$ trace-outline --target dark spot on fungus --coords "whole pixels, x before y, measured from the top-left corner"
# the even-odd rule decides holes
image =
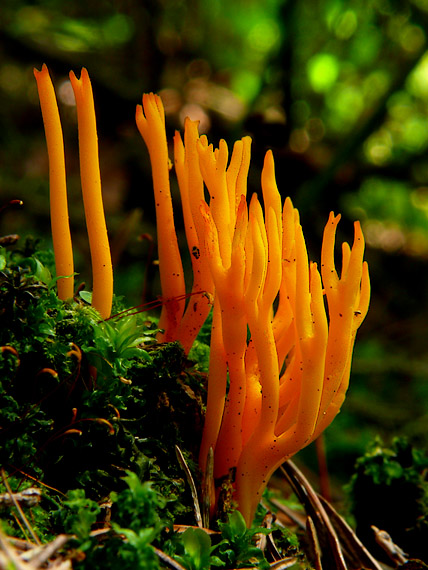
[[[200,251],[198,247],[197,246],[193,246],[192,251],[192,255],[196,258],[194,259],[199,259],[200,255]]]

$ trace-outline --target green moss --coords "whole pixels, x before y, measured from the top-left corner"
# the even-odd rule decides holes
[[[357,533],[367,547],[371,547],[376,555],[383,556],[375,542],[372,524],[391,535],[393,541],[406,551],[411,558],[427,559],[428,552],[425,538],[428,534],[428,483],[426,479],[426,470],[428,466],[428,457],[425,452],[415,449],[403,438],[395,438],[390,447],[385,446],[378,437],[369,446],[365,455],[358,459],[355,472],[348,488],[352,503],[352,512],[357,524]]]
[[[0,460],[8,472],[17,469],[63,492],[82,486],[91,500],[98,500],[123,487],[121,477],[129,468],[143,478],[155,480],[164,491],[183,492],[184,484],[179,466],[171,463],[171,457],[175,457],[174,444],[182,446],[190,460],[197,447],[201,420],[201,397],[203,378],[198,374],[193,375],[182,349],[177,343],[156,344],[156,322],[143,314],[113,318],[106,322],[101,321],[97,312],[80,300],[61,302],[55,294],[50,271],[39,261],[49,256],[36,250],[29,256],[29,245],[24,252],[0,252],[5,262],[0,277],[0,312],[6,325],[0,332],[0,345],[5,347],[0,357],[0,413],[1,429]]]

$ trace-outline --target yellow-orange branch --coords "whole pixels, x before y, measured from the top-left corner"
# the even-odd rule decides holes
[[[70,79],[76,99],[79,135],[79,149],[81,181],[86,221],[92,261],[93,285],[92,304],[99,312],[104,320],[110,316],[113,296],[113,277],[111,257],[103,206],[98,153],[98,143],[94,103],[91,84],[87,70],[83,68],[81,74],[81,79],[77,79],[74,73],[70,71]]]
[[[169,180],[169,164],[168,151],[165,128],[165,118],[163,105],[159,96],[152,93],[143,95],[142,106],[138,105],[136,111],[136,121],[139,131],[147,146],[151,161],[157,224],[159,266],[163,303],[159,327],[166,331],[159,337],[163,342],[174,340],[184,311],[185,302],[176,298],[184,299],[185,287],[182,263],[175,228]]]
[[[74,291],[74,279],[73,274],[74,270],[72,244],[70,232],[67,200],[66,175],[63,136],[57,103],[53,85],[46,65],[43,65],[41,71],[34,69],[34,74],[36,78],[45,131],[49,160],[50,208],[52,235],[57,276],[68,276],[57,280],[58,298],[65,300],[73,297]]]

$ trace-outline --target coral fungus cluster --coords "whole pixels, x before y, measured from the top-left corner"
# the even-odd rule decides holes
[[[298,213],[288,197],[282,205],[275,179],[272,152],[266,154],[261,180],[263,205],[255,194],[247,201],[247,184],[251,140],[248,136],[235,143],[230,159],[227,144],[221,140],[218,149],[213,149],[205,136],[199,136],[197,123],[186,119],[183,140],[178,132],[174,138],[174,164],[180,190],[186,234],[193,270],[192,300],[185,305],[186,288],[175,229],[169,182],[170,171],[163,105],[159,96],[148,94],[137,108],[136,119],[138,128],[147,145],[152,165],[157,221],[159,262],[163,306],[160,322],[162,341],[179,340],[188,352],[209,312],[213,311],[206,413],[199,460],[204,473],[210,449],[214,451],[214,480],[217,487],[225,477],[231,478],[238,507],[249,526],[263,490],[271,474],[284,461],[316,438],[331,422],[340,409],[348,386],[355,335],[367,312],[370,294],[367,263],[363,262],[364,241],[360,226],[356,221],[353,247],[343,244],[340,277],[336,271],[334,257],[335,235],[340,216],[331,214],[324,231],[320,269],[309,261]],[[98,204],[99,186],[85,191],[85,172],[97,163],[97,148],[90,141],[95,128],[92,99],[82,94],[90,82],[84,69],[80,82],[71,75],[78,108],[82,182],[88,230],[105,235],[88,212],[87,203]],[[101,294],[102,284],[96,289],[95,274],[109,264],[93,251],[94,303],[104,317],[108,314],[106,298],[111,296],[109,281],[105,283],[105,297]],[[49,146],[51,128],[44,106],[46,91],[52,92],[45,66],[37,75],[51,163],[54,159]],[[62,175],[55,184],[51,167],[51,194],[64,193]],[[219,489],[211,489],[213,512]],[[61,244],[54,248],[57,260],[61,258]],[[41,76],[45,77],[46,85],[41,85]],[[52,209],[56,199],[51,197]]]

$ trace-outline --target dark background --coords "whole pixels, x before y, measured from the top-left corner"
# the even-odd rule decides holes
[[[330,210],[343,213],[338,240],[352,240],[352,220],[361,219],[365,235],[373,288],[370,312],[358,334],[350,389],[343,410],[325,436],[330,468],[337,477],[346,478],[356,457],[376,432],[388,442],[394,435],[405,435],[422,448],[428,441],[427,269],[428,261],[428,0],[261,0],[131,0],[116,2],[3,0],[0,9],[0,204],[20,198],[25,206],[4,210],[0,219],[0,233],[41,236],[49,246],[48,163],[33,68],[47,63],[56,87],[65,136],[70,215],[78,280],[90,282],[90,266],[79,179],[76,114],[67,80],[69,71],[87,67],[92,80],[96,104],[105,209],[114,258],[116,294],[125,296],[129,305],[141,303],[150,243],[143,235],[155,236],[151,179],[147,151],[134,123],[135,106],[145,91],[159,92],[165,103],[169,136],[182,127],[185,115],[201,119],[201,128],[215,144],[222,137],[229,143],[248,133],[253,137],[250,192],[258,190],[264,152],[271,147],[275,154],[278,184],[284,197],[289,195],[299,209],[311,259],[319,260],[322,231]],[[148,301],[159,294],[157,281],[150,279],[143,299]],[[177,226],[182,230],[178,211]]]

